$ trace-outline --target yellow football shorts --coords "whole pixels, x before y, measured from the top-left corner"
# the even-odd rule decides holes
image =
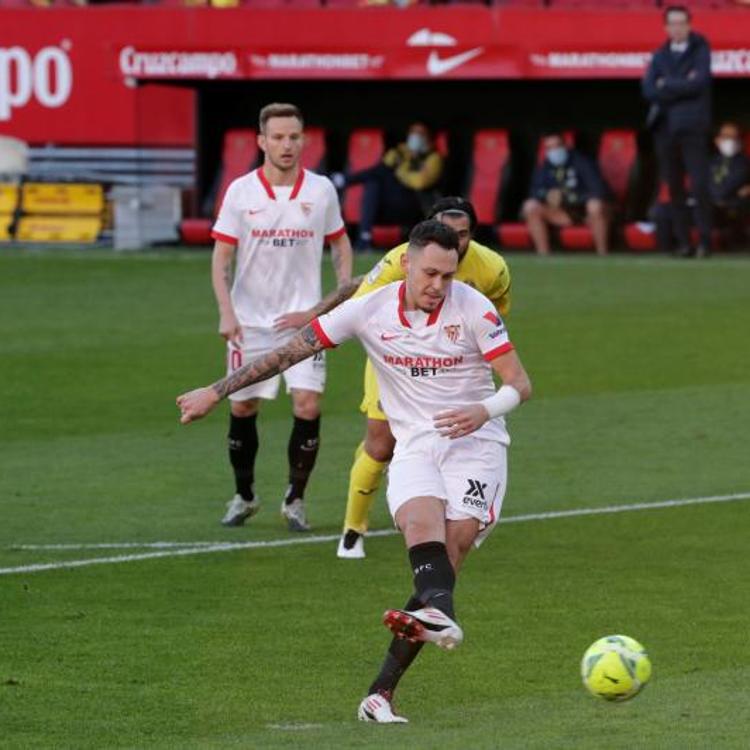
[[[366,365],[364,377],[364,395],[360,407],[361,412],[367,415],[368,419],[387,421],[387,417],[381,407],[379,395],[379,388],[373,365],[368,357]]]

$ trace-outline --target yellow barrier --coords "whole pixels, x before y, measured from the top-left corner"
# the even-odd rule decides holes
[[[61,215],[79,214],[91,216],[101,214],[104,208],[104,193],[102,185],[92,184],[70,183],[27,183],[23,185],[21,210],[28,214]]]
[[[11,239],[9,231],[12,219],[12,215],[0,214],[0,241],[7,241]]]
[[[0,214],[6,214],[11,213],[16,209],[18,197],[18,186],[11,184],[0,184]]]
[[[90,243],[96,240],[102,229],[102,220],[97,217],[75,217],[28,216],[20,219],[16,232],[16,241],[41,243],[50,242],[80,242]]]

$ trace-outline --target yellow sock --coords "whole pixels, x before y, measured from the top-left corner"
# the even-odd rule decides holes
[[[355,453],[355,460],[351,470],[344,530],[352,529],[362,534],[366,533],[368,526],[369,513],[381,482],[383,474],[388,463],[377,461],[370,457],[364,449],[363,443],[360,445]]]

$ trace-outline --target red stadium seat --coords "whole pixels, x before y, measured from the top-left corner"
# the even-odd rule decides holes
[[[353,130],[350,134],[348,148],[347,171],[352,172],[359,171],[375,165],[381,158],[384,146],[384,137],[382,129],[370,128]],[[360,219],[363,188],[360,184],[347,188],[343,204],[344,219],[348,223],[358,223]]]
[[[258,158],[259,151],[256,131],[252,129],[234,129],[226,132],[224,137],[219,187],[214,206],[214,217],[218,214],[225,193],[231,182],[246,173],[255,166]],[[181,233],[183,241],[189,244],[207,244],[211,242],[210,232],[213,221],[205,218],[185,219],[181,224]]]
[[[525,223],[517,222],[501,223],[498,228],[498,238],[500,243],[504,248],[521,249],[532,249],[532,244],[531,237]]]
[[[302,154],[301,161],[303,168],[317,172],[325,172],[325,166],[326,152],[325,129],[309,127],[305,129],[305,142]]]
[[[468,198],[475,207],[479,224],[491,225],[495,223],[497,207],[500,197],[503,171],[509,163],[510,151],[508,134],[507,130],[482,130],[475,133],[473,143],[471,176],[467,191]]]
[[[655,226],[651,223],[634,222],[626,225],[624,228],[624,236],[627,247],[631,250],[637,252],[651,252],[657,249]]]
[[[215,204],[215,215],[218,214],[225,193],[232,181],[245,174],[254,167],[258,159],[259,149],[257,143],[257,132],[252,129],[234,129],[226,132],[224,138],[220,184]]]
[[[617,203],[622,206],[627,196],[631,173],[637,158],[637,143],[635,130],[610,130],[604,132],[600,141],[598,159],[602,175],[611,190]]]

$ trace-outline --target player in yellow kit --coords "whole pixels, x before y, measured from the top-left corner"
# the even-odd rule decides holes
[[[365,372],[365,393],[360,408],[367,416],[367,431],[364,441],[358,446],[351,471],[344,528],[337,553],[340,558],[356,559],[365,557],[363,537],[367,530],[370,510],[385,471],[392,456],[395,444],[386,416],[380,407],[378,385],[372,365],[368,360]],[[455,279],[471,285],[491,300],[502,317],[510,310],[510,274],[503,256],[471,239],[477,223],[474,207],[469,201],[459,197],[446,197],[436,202],[428,215],[451,227],[459,235],[459,263]],[[311,319],[328,311],[351,296],[361,296],[385,285],[406,278],[400,259],[406,252],[409,243],[403,243],[387,253],[361,282],[354,292],[354,286],[340,288],[323,299],[317,306],[306,312],[290,313],[280,319],[282,326],[298,328],[307,324]]]

